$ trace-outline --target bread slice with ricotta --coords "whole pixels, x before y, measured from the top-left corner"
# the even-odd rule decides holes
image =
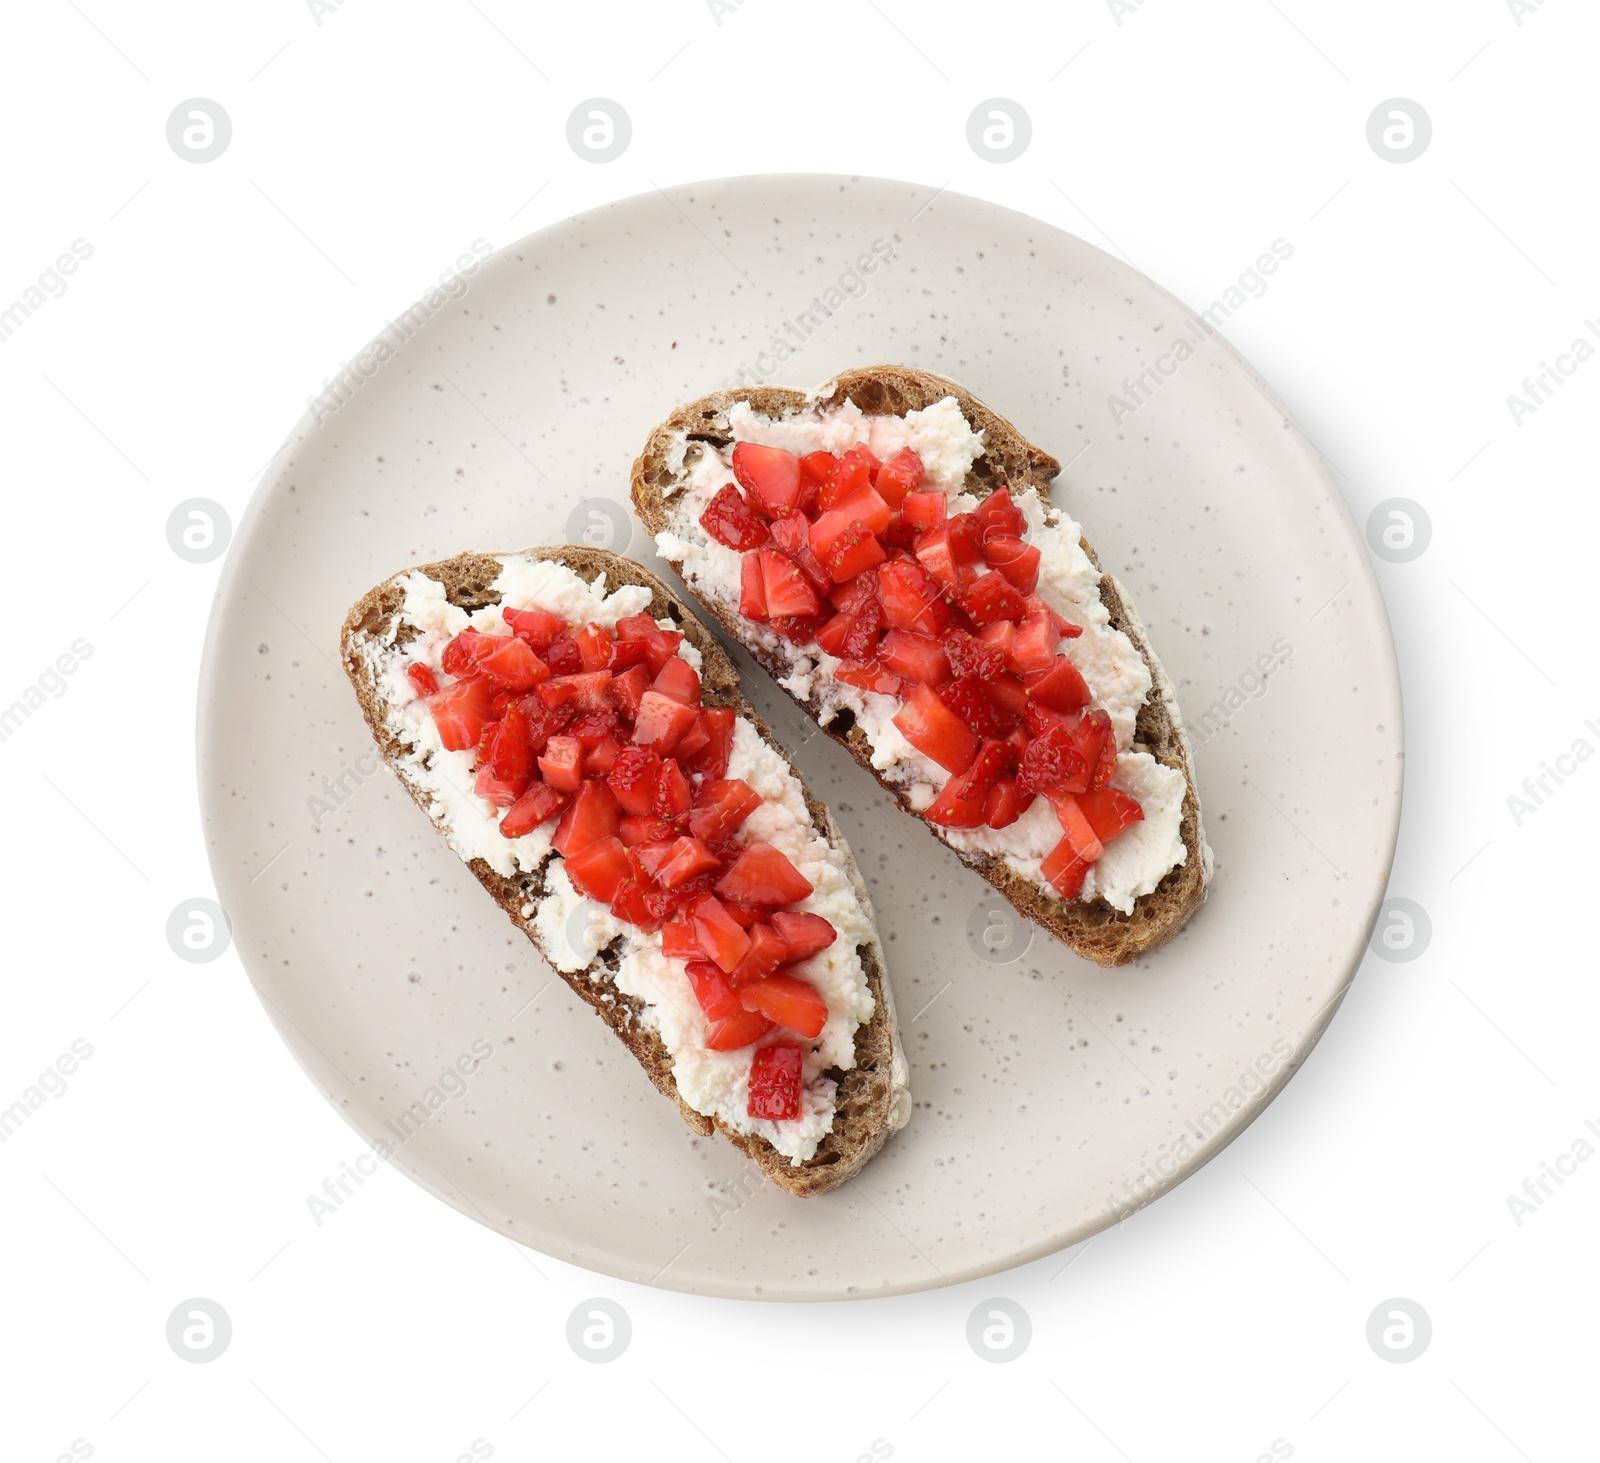
[[[740,440],[803,454],[824,449],[837,454],[863,442],[882,460],[909,444],[923,458],[924,488],[943,488],[955,513],[1005,485],[1028,520],[1028,540],[1043,551],[1037,596],[1083,631],[1065,647],[1117,732],[1117,786],[1139,799],[1146,818],[1109,843],[1075,899],[1062,899],[1040,873],[1042,861],[1060,831],[1043,796],[1009,829],[928,827],[1015,907],[1081,955],[1106,967],[1125,964],[1169,941],[1203,902],[1211,874],[1192,756],[1174,693],[1127,592],[1100,564],[1079,526],[1050,500],[1059,462],[956,383],[930,372],[897,366],[876,366],[845,372],[813,391],[767,386],[722,390],[678,408],[651,433],[632,471],[632,501],[665,559],[701,606],[750,651],[802,707],[914,816],[928,808],[948,774],[910,747],[891,721],[896,698],[838,682],[838,662],[814,643],[801,647],[741,613],[738,555],[708,534],[699,521],[714,493],[734,479],[731,452]]]
[[[585,547],[545,547],[507,554],[469,553],[399,573],[363,596],[349,613],[342,632],[342,661],[384,762],[502,910],[632,1053],[659,1091],[675,1102],[694,1133],[720,1132],[781,1188],[799,1197],[824,1193],[853,1177],[909,1115],[908,1073],[896,1026],[893,1000],[866,886],[828,807],[811,794],[741,693],[735,667],[713,637],[655,575],[616,554]],[[601,905],[583,906],[550,842],[555,819],[521,838],[506,838],[497,826],[501,811],[474,793],[473,752],[446,750],[407,672],[465,628],[505,633],[501,608],[546,610],[578,623],[646,614],[686,637],[679,653],[698,669],[704,706],[732,708],[737,714],[730,776],[745,775],[765,798],[766,836],[788,838],[840,933],[835,945],[807,964],[830,995],[830,1022],[812,1047],[803,1120],[781,1123],[746,1116],[737,1070],[695,1045],[704,1023],[681,963],[663,958],[659,939],[612,918]]]

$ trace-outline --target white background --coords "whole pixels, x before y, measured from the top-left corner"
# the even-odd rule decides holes
[[[750,1],[717,17],[703,0],[537,9],[499,0],[344,4],[317,18],[302,0],[150,4],[49,0],[8,14],[0,111],[8,152],[0,311],[80,238],[93,254],[2,342],[9,618],[0,646],[0,706],[21,695],[80,636],[93,653],[0,748],[7,821],[8,1011],[0,1027],[0,1109],[80,1039],[94,1053],[0,1144],[8,1249],[0,1289],[0,1450],[8,1460],[109,1459],[437,1460],[589,1454],[711,1458],[962,1458],[1029,1438],[1078,1460],[1589,1457],[1600,1163],[1584,1161],[1516,1216],[1507,1199],[1600,1126],[1590,910],[1599,770],[1587,762],[1519,823],[1506,799],[1600,720],[1591,637],[1595,360],[1518,425],[1506,401],[1600,316],[1594,257],[1592,66],[1600,17],[1574,0],[1347,0],[1074,0],[1051,6]],[[236,963],[185,964],[166,945],[168,912],[210,889],[193,785],[193,688],[217,566],[184,563],[165,540],[173,505],[203,495],[240,520],[260,473],[313,390],[479,237],[496,246],[606,200],[701,177],[787,169],[875,174],[947,186],[1025,211],[1117,253],[1201,308],[1279,237],[1295,257],[1227,328],[1327,456],[1358,523],[1396,496],[1424,505],[1433,540],[1412,563],[1379,563],[1406,689],[1408,795],[1392,890],[1428,911],[1432,944],[1408,964],[1372,959],[1309,1064],[1243,1138],[1169,1197],[1076,1251],[973,1285],[851,1306],[784,1307],[709,1301],[625,1285],[516,1249],[385,1169],[319,1227],[305,1200],[362,1145],[294,1066]],[[190,1296],[212,1299],[232,1317],[232,1345],[208,1365],[182,1360],[166,1342],[167,1315]],[[626,1308],[633,1342],[609,1365],[581,1360],[565,1340],[568,1313],[594,1295]],[[219,101],[234,124],[228,151],[199,166],[168,147],[167,116],[192,96]],[[614,162],[583,161],[565,140],[573,106],[600,95],[627,109],[634,137]],[[1015,162],[984,161],[965,140],[972,108],[999,95],[1028,111],[1033,143]],[[1419,101],[1435,128],[1426,153],[1397,165],[1368,146],[1368,114],[1394,96]],[[1029,1349],[1000,1366],[968,1347],[967,1317],[991,1296],[1020,1303],[1033,1324]],[[1368,1315],[1396,1296],[1432,1317],[1428,1350],[1400,1365],[1368,1345]]]

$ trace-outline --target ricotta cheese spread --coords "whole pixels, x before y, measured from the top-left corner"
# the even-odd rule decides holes
[[[448,602],[445,586],[416,570],[404,577],[405,602],[384,643],[367,643],[387,707],[386,726],[406,750],[398,760],[406,779],[429,791],[431,815],[452,848],[467,862],[477,857],[506,878],[545,870],[543,896],[523,910],[550,962],[563,972],[601,974],[597,954],[622,938],[615,986],[642,1003],[641,1019],[667,1046],[678,1091],[691,1108],[741,1134],[760,1136],[796,1165],[813,1156],[834,1121],[836,1082],[822,1073],[854,1068],[854,1032],[874,1016],[875,1002],[857,948],[875,939],[871,914],[852,879],[846,854],[832,846],[815,826],[795,772],[743,716],[737,719],[726,777],[743,779],[764,799],[741,829],[741,841],[763,841],[781,850],[814,887],[812,894],[792,908],[825,917],[839,933],[833,945],[791,968],[815,987],[828,1005],[828,1019],[818,1038],[802,1043],[805,1090],[800,1118],[773,1122],[748,1116],[750,1049],[721,1052],[705,1048],[706,1022],[681,962],[663,954],[661,936],[614,918],[607,908],[577,893],[552,845],[554,818],[524,837],[509,840],[498,831],[503,811],[475,794],[474,752],[445,749],[426,704],[405,673],[419,660],[437,672],[445,645],[465,629],[507,634],[501,608],[544,610],[578,625],[591,620],[612,631],[619,619],[643,613],[652,598],[649,589],[626,584],[608,592],[603,575],[588,583],[562,563],[504,554],[496,582],[500,602],[470,613]],[[910,1110],[908,1068],[897,1046],[891,1075],[894,1129],[904,1125]],[[698,672],[703,657],[686,638],[678,651]],[[395,636],[402,623],[421,632],[401,646]]]
[[[1081,528],[1068,515],[1042,501],[1036,489],[1013,490],[1012,497],[1027,519],[1027,540],[1041,551],[1037,597],[1083,632],[1060,645],[1111,720],[1119,751],[1113,786],[1140,801],[1145,820],[1111,840],[1088,874],[1079,898],[1102,899],[1124,914],[1188,856],[1180,829],[1186,777],[1132,746],[1137,714],[1152,690],[1151,671],[1127,635],[1113,626],[1099,591],[1100,575],[1082,545]],[[871,745],[873,767],[920,812],[930,806],[951,775],[908,743],[891,720],[901,708],[897,698],[842,684],[834,674],[841,662],[814,643],[802,647],[739,615],[741,555],[707,535],[698,520],[717,491],[733,482],[732,450],[682,436],[673,445],[668,464],[686,486],[673,503],[671,526],[656,536],[657,549],[703,600],[742,624],[743,632],[786,669],[779,682],[800,701],[817,700],[823,724],[847,709]],[[773,420],[738,402],[728,413],[732,438],[803,455],[817,450],[841,453],[862,442],[883,462],[908,445],[923,459],[923,489],[944,491],[950,515],[972,510],[979,500],[964,490],[965,476],[984,451],[983,433],[972,430],[954,397],[902,416],[866,415],[852,401]],[[1062,835],[1047,800],[1040,797],[1018,821],[1003,830],[934,828],[939,837],[958,851],[996,855],[1014,872],[1054,894],[1041,872],[1042,861]]]

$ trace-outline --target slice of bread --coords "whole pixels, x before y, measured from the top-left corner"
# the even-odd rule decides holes
[[[874,1004],[874,1015],[855,1030],[854,1066],[825,1073],[836,1083],[834,1121],[813,1156],[797,1164],[758,1135],[740,1133],[690,1107],[678,1091],[671,1053],[648,1018],[645,1003],[619,989],[615,979],[624,938],[619,936],[583,969],[562,975],[573,991],[593,1008],[632,1053],[660,1092],[677,1102],[689,1127],[702,1136],[719,1130],[781,1188],[800,1197],[824,1193],[855,1176],[909,1113],[906,1074],[882,948],[875,934],[857,950]],[[445,814],[429,789],[407,770],[415,764],[415,748],[398,736],[389,714],[392,707],[381,686],[382,659],[421,633],[404,616],[408,570],[371,590],[353,607],[342,628],[342,659],[381,755],[417,804],[436,821]],[[628,583],[650,591],[649,615],[673,620],[701,656],[702,697],[706,706],[733,707],[782,758],[768,728],[741,695],[736,669],[716,640],[654,574],[608,551],[576,546],[524,549],[516,558],[560,561],[588,584],[603,573],[608,591]],[[480,857],[467,861],[472,872],[519,929],[548,957],[533,917],[560,856],[552,853],[534,871],[502,876]],[[448,602],[469,612],[500,601],[494,585],[503,567],[501,556],[469,552],[445,561],[417,566],[422,574],[443,585]],[[864,881],[827,807],[805,790],[805,802],[817,831],[842,856],[849,880],[870,924],[873,914]]]
[[[953,397],[970,429],[983,433],[983,449],[966,473],[964,491],[981,498],[997,488],[1034,489],[1048,509],[1051,484],[1061,470],[1055,457],[1026,441],[1012,425],[949,379],[907,367],[876,366],[843,373],[812,393],[780,386],[722,390],[677,409],[652,432],[633,469],[631,499],[652,535],[670,534],[661,554],[709,612],[779,680],[792,673],[780,641],[738,615],[736,599],[709,597],[669,549],[687,533],[705,535],[686,519],[689,479],[698,443],[724,450],[734,439],[729,413],[742,404],[771,421],[852,404],[867,416],[903,416]],[[1135,719],[1132,747],[1183,773],[1185,784],[1179,828],[1185,856],[1125,913],[1102,899],[1067,901],[1009,866],[1000,855],[954,848],[959,857],[1022,912],[1083,956],[1105,966],[1124,965],[1172,938],[1204,900],[1213,864],[1202,826],[1191,752],[1172,687],[1149,644],[1148,636],[1125,590],[1099,563],[1087,541],[1079,541],[1099,579],[1099,594],[1113,629],[1123,631],[1148,668],[1152,685]],[[815,688],[793,698],[914,816],[918,816],[903,789],[873,768],[871,742],[851,717],[837,717]]]

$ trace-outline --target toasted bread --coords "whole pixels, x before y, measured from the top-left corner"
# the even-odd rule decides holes
[[[652,432],[632,471],[632,500],[651,535],[669,534],[668,543],[700,530],[686,522],[688,472],[696,442],[723,449],[734,439],[729,412],[741,404],[771,420],[852,404],[867,416],[901,416],[953,397],[970,428],[983,434],[983,449],[966,473],[964,490],[980,499],[1001,486],[1035,490],[1048,508],[1051,484],[1061,469],[1055,457],[1026,441],[1015,427],[953,382],[923,370],[881,365],[842,373],[814,392],[767,386],[719,391],[677,409]],[[1089,543],[1079,542],[1099,578],[1098,590],[1112,629],[1123,631],[1150,672],[1151,687],[1134,721],[1132,750],[1148,752],[1163,766],[1181,771],[1185,784],[1179,828],[1185,856],[1125,913],[1101,898],[1069,901],[1009,866],[1000,855],[956,847],[957,855],[1022,913],[1083,956],[1107,967],[1125,964],[1171,939],[1203,902],[1211,873],[1211,852],[1204,838],[1192,754],[1172,689],[1125,589],[1101,569]],[[661,553],[703,607],[780,682],[792,669],[779,641],[739,616],[736,600],[708,593],[665,547]],[[795,700],[914,816],[919,816],[902,787],[873,768],[871,741],[851,717],[838,718],[814,688],[804,695],[787,686]]]
[[[873,1016],[855,1030],[854,1066],[826,1073],[837,1083],[832,1124],[813,1156],[796,1163],[759,1135],[740,1133],[691,1107],[678,1090],[671,1053],[647,1017],[648,1006],[615,984],[622,938],[616,939],[581,970],[560,973],[577,996],[590,1005],[636,1058],[657,1089],[676,1102],[690,1128],[703,1136],[719,1130],[778,1186],[799,1197],[824,1193],[853,1177],[907,1117],[906,1073],[881,946],[876,936],[856,947],[874,1004]],[[351,610],[342,632],[342,660],[383,759],[421,809],[437,823],[445,816],[431,792],[411,771],[417,752],[397,735],[380,679],[384,652],[409,643],[419,632],[403,615],[407,571],[370,590]],[[517,558],[560,561],[589,584],[603,573],[608,591],[628,583],[650,591],[649,615],[661,619],[670,617],[700,654],[703,703],[733,709],[782,757],[767,727],[741,695],[736,670],[716,640],[654,574],[610,552],[581,546],[524,549]],[[549,958],[533,917],[560,856],[551,852],[533,872],[498,873],[481,858],[468,859],[468,867],[515,925]],[[503,567],[503,556],[468,552],[450,560],[418,566],[421,573],[443,585],[448,602],[470,612],[500,600],[493,586]],[[869,921],[872,911],[863,879],[826,805],[804,790],[805,802],[817,831],[843,858],[849,880]]]

